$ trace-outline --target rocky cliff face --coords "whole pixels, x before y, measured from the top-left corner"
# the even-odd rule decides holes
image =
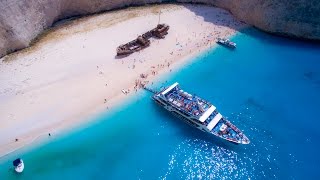
[[[52,25],[55,21],[72,16],[82,15],[134,5],[143,5],[149,3],[153,3],[168,2],[168,0],[94,0],[40,0],[0,0],[0,57],[19,49],[27,47],[33,39],[43,31]],[[175,0],[179,2],[184,2],[203,3],[220,7],[228,10],[241,20],[265,31],[282,35],[308,39],[320,40],[320,1],[316,0]]]
[[[320,0],[215,0],[213,4],[220,7],[227,9],[239,19],[260,29],[269,32],[281,35],[299,38],[304,39],[316,40],[320,40]]]

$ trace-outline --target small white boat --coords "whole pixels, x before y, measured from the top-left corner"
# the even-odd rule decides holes
[[[24,168],[24,164],[22,159],[20,158],[17,159],[13,161],[13,166],[15,167],[15,171],[18,173],[19,173],[23,172]]]
[[[222,38],[217,38],[217,43],[233,49],[236,48],[236,43],[232,42],[228,39]]]

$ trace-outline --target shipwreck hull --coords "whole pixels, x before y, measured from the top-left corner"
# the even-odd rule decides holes
[[[117,50],[117,56],[122,56],[129,55],[133,53],[141,50],[147,47],[151,44],[149,39],[153,37],[163,39],[168,34],[169,26],[165,24],[158,24],[157,27],[139,36],[134,40],[122,45],[118,46],[116,50]]]

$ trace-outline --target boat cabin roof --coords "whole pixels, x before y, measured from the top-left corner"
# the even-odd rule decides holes
[[[166,94],[178,85],[177,81],[176,83],[175,83],[167,88],[167,89],[162,92],[161,94],[164,95]]]
[[[199,119],[200,122],[204,122],[212,113],[213,112],[215,111],[216,107],[212,105],[211,106],[208,110],[203,113],[203,114]]]
[[[216,107],[212,105],[208,102],[198,97],[192,95],[184,91],[177,86],[180,85],[176,82],[167,88],[163,90],[160,94],[163,98],[165,98],[170,102],[175,105],[179,108],[182,108],[184,112],[185,111],[190,114],[193,114],[193,116],[197,116],[199,121],[201,122],[205,122],[208,117],[216,110]]]
[[[21,162],[21,159],[19,158],[15,160],[14,159],[13,164],[14,166],[18,166]]]
[[[208,125],[207,128],[211,131],[216,125],[220,120],[222,117],[222,116],[219,112],[211,121]]]

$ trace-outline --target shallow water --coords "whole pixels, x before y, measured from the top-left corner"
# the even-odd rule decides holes
[[[53,140],[36,148],[19,151],[4,158],[0,162],[0,179],[121,179],[250,179],[320,179],[317,171],[320,158],[317,154],[320,143],[320,135],[318,117],[320,102],[320,45],[318,45],[271,36],[249,28],[232,39],[238,44],[238,48],[234,51],[221,47],[212,50],[198,58],[178,71],[163,78],[167,80],[166,85],[178,81],[182,88],[201,97],[210,101],[217,106],[218,110],[243,131],[252,140],[250,145],[235,145],[205,134],[185,124],[171,115],[150,100],[151,93],[144,92],[114,112],[101,114],[95,122],[76,131]],[[24,159],[26,168],[22,175],[17,175],[10,170],[11,161],[7,160],[18,156]],[[160,80],[154,87],[160,88],[164,80]]]

